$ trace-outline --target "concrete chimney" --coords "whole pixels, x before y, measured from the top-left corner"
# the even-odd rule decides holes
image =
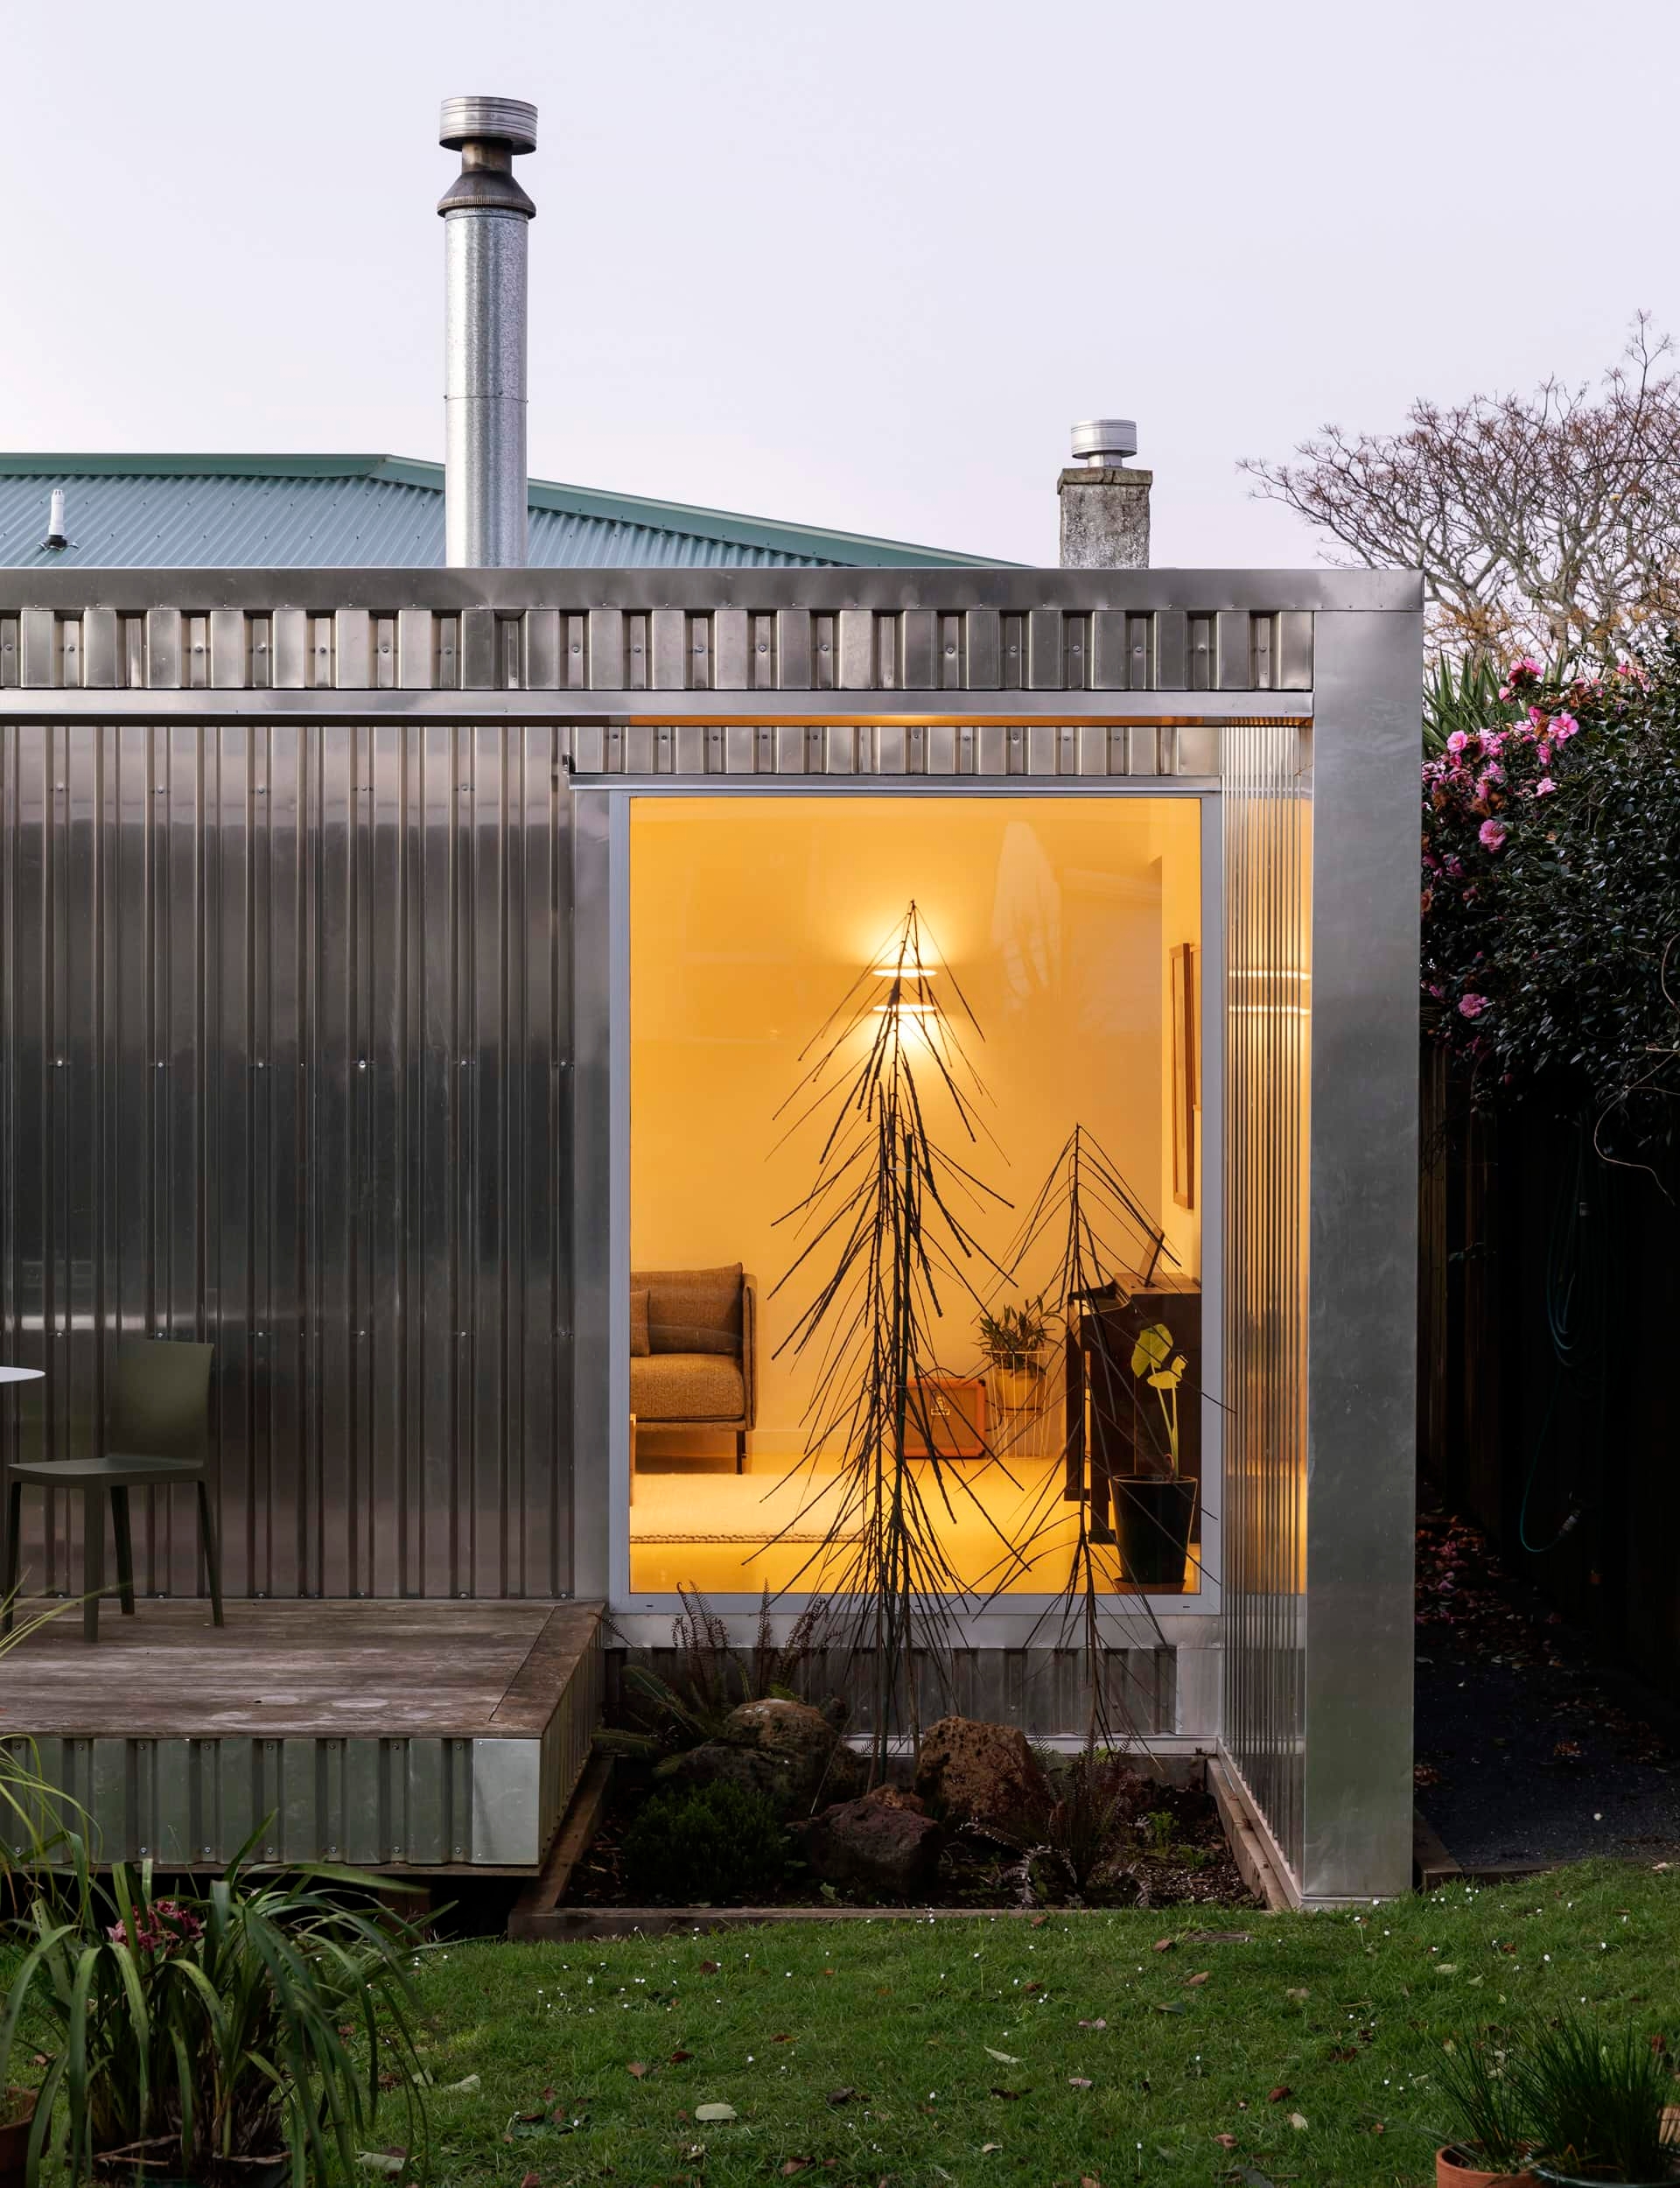
[[[536,207],[513,177],[512,158],[536,147],[536,108],[522,100],[465,95],[443,102],[439,142],[461,154],[461,172],[437,208],[445,223],[445,560],[451,567],[522,567],[528,560],[528,475],[527,447],[528,230]]]
[[[1072,428],[1072,464],[1060,473],[1060,565],[1070,568],[1142,568],[1149,566],[1151,471],[1126,469],[1127,459],[1137,452],[1138,437],[1134,421],[1105,417],[1082,422]]]

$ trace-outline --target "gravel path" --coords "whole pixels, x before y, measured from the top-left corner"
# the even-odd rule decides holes
[[[1507,1573],[1477,1530],[1444,1512],[1424,1512],[1418,1525],[1416,1724],[1418,1806],[1461,1865],[1560,1862],[1593,1855],[1645,1861],[1680,1860],[1680,1748],[1674,1710],[1627,1674],[1596,1656],[1587,1641]]]

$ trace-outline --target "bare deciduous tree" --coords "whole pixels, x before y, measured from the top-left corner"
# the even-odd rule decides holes
[[[1680,378],[1662,366],[1671,347],[1640,314],[1623,361],[1606,372],[1598,390],[1550,379],[1531,396],[1480,396],[1446,408],[1418,399],[1399,434],[1350,434],[1334,425],[1299,445],[1297,462],[1245,461],[1257,496],[1289,506],[1336,543],[1339,562],[1423,569],[1432,646],[1437,654],[1505,656],[1526,649],[1559,670],[1613,657],[1646,625],[1680,615]]]

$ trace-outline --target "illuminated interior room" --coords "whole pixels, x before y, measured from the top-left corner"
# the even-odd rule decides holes
[[[950,1573],[972,1600],[1055,1598],[1068,1587],[1082,1525],[1104,1589],[1195,1595],[1202,1588],[1200,1503],[1167,1571],[1128,1571],[1117,1475],[1149,1463],[1194,1480],[1201,1469],[1201,805],[1196,797],[668,797],[636,798],[630,819],[631,1588],[636,1593],[844,1590],[849,1541],[847,1455],[820,1391],[834,1323],[802,1343],[800,1321],[830,1271],[836,1231],[822,1210],[806,1209],[830,1127],[813,1069],[853,1069],[891,1013],[914,1068],[928,1129],[966,1173],[961,1219],[971,1244],[941,1274],[915,1385],[930,1413],[906,1438]],[[1178,1365],[1175,1387],[1106,1394],[1088,1353],[1098,1304],[1057,1298],[1060,1234],[1054,1222],[1027,1237],[1023,1228],[1077,1131],[1107,1163],[1114,1287],[1100,1312],[1126,1322],[1119,1383],[1144,1329],[1168,1331],[1158,1368]],[[1115,1448],[1116,1414],[1135,1396],[1145,1452]],[[910,906],[920,941],[907,966],[895,954]]]

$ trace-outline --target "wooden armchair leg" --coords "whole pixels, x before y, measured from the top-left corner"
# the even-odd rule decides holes
[[[736,1448],[736,1470],[738,1475],[744,1474],[746,1447],[746,1430],[738,1428],[735,1433]]]

